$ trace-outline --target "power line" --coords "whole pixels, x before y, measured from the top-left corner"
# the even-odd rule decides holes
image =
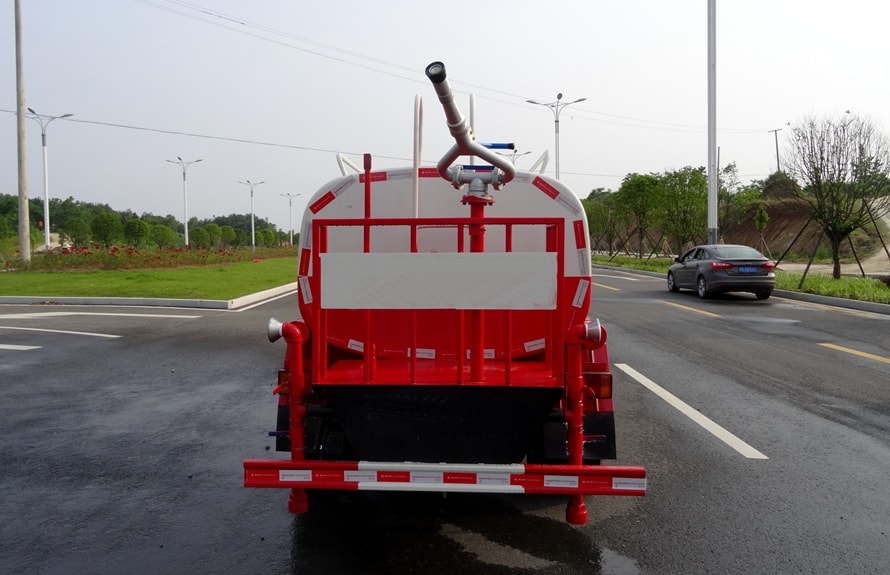
[[[66,118],[59,121],[74,122],[84,124],[172,135],[231,142],[253,145],[257,145],[314,152],[360,156],[364,154],[359,152],[329,149],[261,141],[239,138],[201,134],[190,132],[153,128],[83,119]],[[580,173],[572,171],[571,175],[590,177],[613,177],[620,178],[624,175]],[[374,158],[411,162],[411,158],[378,154],[374,154]],[[0,109],[0,112],[16,115],[14,110]]]
[[[327,59],[419,84],[427,85],[427,79],[411,68],[292,34],[285,31],[253,22],[208,8],[183,0],[134,0],[134,2],[192,19],[227,30]],[[596,118],[584,118],[578,111],[607,118],[647,124],[633,126],[638,128],[693,132],[706,131],[706,126],[698,126],[606,113],[577,106],[573,115],[583,119],[626,127],[626,123],[608,121]],[[252,32],[247,29],[252,29],[268,34],[279,36],[356,58],[372,62],[405,72],[396,73],[295,45]],[[480,85],[453,80],[452,83],[515,99],[517,101],[506,101],[480,94],[480,98],[512,106],[526,108],[525,102],[529,97]],[[762,133],[763,129],[749,128],[722,128],[720,132],[747,133]],[[196,14],[166,6],[161,2],[196,12]]]
[[[66,118],[64,121],[148,132],[206,139],[283,148],[325,153],[340,153],[352,155],[362,155],[362,152],[357,152],[319,148],[290,144],[286,144],[230,137],[203,134],[155,128],[82,119]],[[375,157],[403,161],[411,161],[404,157],[380,155],[375,154]],[[15,114],[14,110],[0,109],[0,112]]]

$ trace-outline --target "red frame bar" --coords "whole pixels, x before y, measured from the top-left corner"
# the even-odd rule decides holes
[[[338,490],[413,491],[439,492],[448,491],[499,493],[557,494],[576,496],[593,495],[644,496],[647,488],[646,468],[633,466],[536,465],[440,464],[295,460],[245,460],[244,465],[244,487]]]

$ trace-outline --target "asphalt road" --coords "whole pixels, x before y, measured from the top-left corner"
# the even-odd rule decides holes
[[[291,319],[296,311],[292,295],[240,311],[141,307],[0,305],[0,573],[326,573],[578,573],[611,575],[693,573],[886,573],[890,560],[890,363],[889,316],[775,298],[762,302],[743,295],[701,301],[691,293],[669,294],[660,278],[596,269],[594,310],[607,327],[615,378],[620,463],[647,466],[650,490],[645,498],[588,498],[590,524],[579,528],[563,523],[564,498],[418,494],[325,494],[312,498],[310,514],[295,517],[286,512],[287,491],[243,489],[241,460],[268,456],[276,402],[270,391],[285,346],[265,340],[267,318]]]

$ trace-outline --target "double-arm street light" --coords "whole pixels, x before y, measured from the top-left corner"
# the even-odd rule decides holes
[[[238,182],[240,183],[249,186],[250,191],[251,207],[251,239],[252,249],[255,250],[256,246],[255,236],[254,211],[254,187],[265,183],[264,181],[258,182],[252,182],[249,180]]]
[[[39,123],[41,128],[43,157],[44,209],[43,221],[45,241],[45,250],[48,254],[50,250],[50,220],[48,196],[48,166],[47,143],[46,131],[49,125],[53,120],[70,117],[74,114],[67,113],[60,116],[51,116],[39,114],[31,107],[27,108],[31,115],[30,117]]]
[[[555,147],[554,151],[555,159],[555,177],[559,180],[559,117],[561,110],[572,104],[578,103],[586,100],[586,98],[580,98],[570,102],[561,102],[563,93],[558,93],[556,101],[548,103],[539,102],[531,99],[527,100],[528,103],[544,106],[550,108],[554,115],[555,131]]]
[[[188,166],[202,161],[202,159],[198,159],[193,161],[185,161],[180,157],[177,156],[177,160],[165,160],[168,162],[180,165],[182,172],[184,206],[184,243],[187,248],[189,245],[189,233],[188,226],[189,222],[188,209],[187,184],[186,173]]]
[[[292,199],[301,195],[298,193],[294,194],[286,193],[282,193],[281,196],[288,198],[289,206],[289,219],[290,239],[289,241],[290,245],[293,245],[293,235],[292,212]]]
[[[517,158],[532,153],[531,151],[527,151],[519,153],[518,151],[514,149],[511,154],[507,154],[499,152],[496,152],[497,154],[505,157],[509,157],[511,159],[511,163],[515,164]]]

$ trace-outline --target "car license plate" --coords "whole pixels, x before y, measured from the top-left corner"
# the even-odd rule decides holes
[[[738,267],[740,273],[753,273],[757,272],[758,268],[757,266],[739,266],[739,269]]]

